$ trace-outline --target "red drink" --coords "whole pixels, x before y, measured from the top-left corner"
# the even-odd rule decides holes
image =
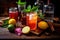
[[[16,20],[17,22],[18,18],[18,11],[14,10],[13,12],[11,8],[9,11],[9,18],[12,18]]]
[[[18,18],[18,12],[12,12],[10,13],[9,14],[9,18],[14,18],[17,22]]]
[[[26,17],[26,25],[30,24],[29,23],[29,14],[27,14]]]
[[[15,19],[18,20],[18,11],[16,11],[15,15]]]

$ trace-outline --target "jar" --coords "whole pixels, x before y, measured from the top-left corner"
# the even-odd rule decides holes
[[[36,30],[37,28],[37,12],[29,12],[31,13],[27,13],[26,16],[26,25],[30,27],[31,30]]]
[[[12,18],[16,20],[17,22],[18,18],[18,12],[17,7],[13,7],[9,8],[9,18],[12,19]]]

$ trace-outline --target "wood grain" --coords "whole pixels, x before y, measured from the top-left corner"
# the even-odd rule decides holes
[[[56,38],[60,38],[60,34],[57,34],[60,33],[60,32],[59,28],[60,30],[60,24],[55,23],[51,23],[54,25],[54,28],[55,26],[57,30],[58,28],[59,32],[58,30],[57,33],[55,32],[48,36],[44,35],[46,34],[39,35],[35,35],[31,34],[27,35],[22,34],[21,36],[15,35],[17,34],[11,33],[9,32],[8,29],[0,27],[0,39],[44,39],[48,38],[46,39]],[[5,18],[5,19],[9,17],[1,17],[0,18],[0,19],[4,19]],[[52,22],[48,22],[50,23]]]

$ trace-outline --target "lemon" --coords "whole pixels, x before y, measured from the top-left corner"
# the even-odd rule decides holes
[[[11,24],[15,25],[16,24],[16,20],[14,19],[10,19],[8,23]]]
[[[42,21],[38,23],[38,26],[39,28],[44,30],[48,28],[48,23],[44,21]]]
[[[30,28],[31,27],[27,26],[22,29],[22,33],[26,34],[30,32]]]

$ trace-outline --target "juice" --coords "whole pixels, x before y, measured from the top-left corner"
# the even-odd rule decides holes
[[[37,26],[36,22],[37,23],[36,21],[29,20],[29,25],[31,30],[36,30]]]
[[[27,15],[27,24],[30,28],[32,30],[36,30],[37,26],[37,13],[31,13],[31,15],[30,13],[28,17]]]
[[[9,14],[9,18],[14,18],[17,22],[18,18],[18,12],[17,11],[15,12],[10,12]]]
[[[16,7],[12,7],[14,8],[9,8],[9,18],[12,18],[16,20],[17,22],[18,18],[18,12]]]
[[[26,17],[25,13],[22,13],[22,18],[21,16],[22,21],[22,25],[26,25]]]
[[[28,27],[29,23],[29,14],[27,14],[26,17],[26,24]]]

